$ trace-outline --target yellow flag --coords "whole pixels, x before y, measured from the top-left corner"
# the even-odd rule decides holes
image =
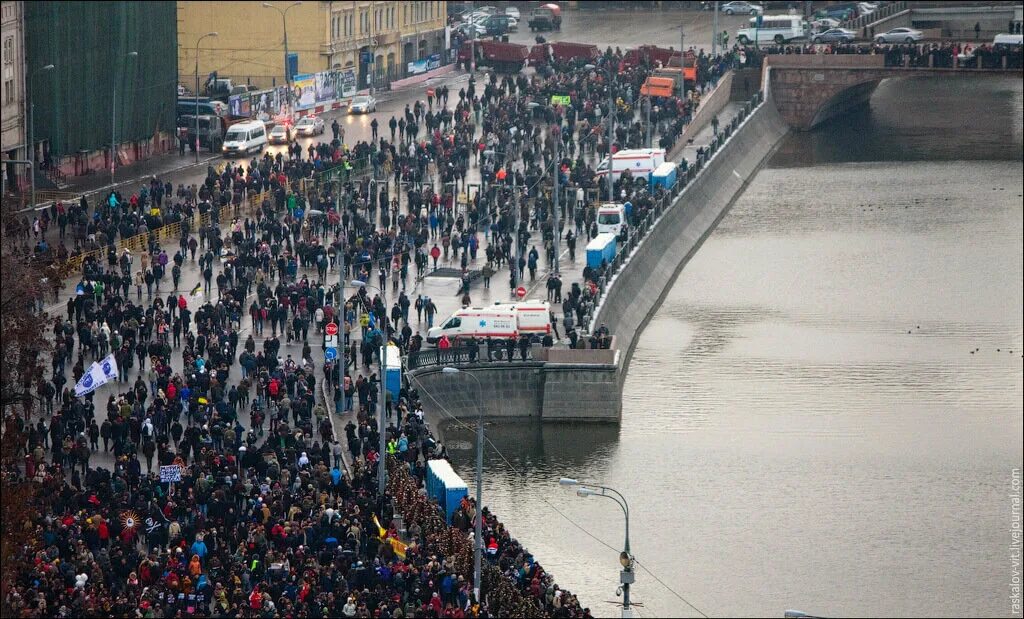
[[[399,540],[392,537],[389,541],[396,555],[403,560],[406,559],[406,555],[407,545]]]
[[[387,536],[387,531],[381,525],[376,515],[373,515],[373,523],[377,526],[379,533],[379,538],[383,540]]]

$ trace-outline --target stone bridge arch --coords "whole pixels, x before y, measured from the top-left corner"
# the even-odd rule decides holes
[[[952,77],[972,78],[999,75],[1015,72],[1019,74],[1021,70],[886,67],[884,55],[863,55],[800,54],[767,56],[766,69],[770,74],[766,82],[781,117],[794,129],[807,131],[828,120],[866,103],[879,83],[885,79],[943,74]]]

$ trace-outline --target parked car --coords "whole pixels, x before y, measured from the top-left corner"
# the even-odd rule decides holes
[[[322,118],[315,116],[307,116],[298,121],[295,127],[295,132],[297,136],[305,136],[322,135],[325,131],[325,124]]]
[[[376,112],[376,100],[373,96],[367,95],[358,95],[353,98],[348,108],[348,114],[363,114]]]
[[[924,34],[920,31],[904,27],[896,28],[882,34],[876,35],[874,39],[875,43],[913,43],[922,39]]]
[[[828,43],[851,43],[856,37],[856,33],[851,30],[840,28],[833,28],[817,34],[812,37],[812,42],[817,44]]]
[[[521,19],[520,12],[518,8],[509,6],[504,10],[505,14],[517,20],[517,21]]]
[[[761,5],[753,4],[744,0],[735,0],[726,3],[720,6],[720,11],[728,15],[741,14],[759,15],[764,13],[764,7]]]
[[[812,28],[817,32],[823,32],[827,30],[839,27],[841,23],[839,20],[829,17],[825,17],[811,22]]]
[[[271,144],[288,144],[291,140],[291,133],[288,126],[284,124],[276,124],[268,135],[268,142]]]

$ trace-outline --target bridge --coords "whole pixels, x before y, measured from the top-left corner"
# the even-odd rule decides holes
[[[978,56],[961,65],[961,61],[954,57],[947,63],[953,66],[935,66],[935,56],[919,56],[913,67],[909,56],[895,57],[891,54],[782,54],[765,56],[765,66],[772,97],[782,118],[794,129],[807,131],[830,119],[867,103],[876,86],[884,79],[940,75],[958,78],[1022,75],[1020,64],[1016,58],[1005,56]]]

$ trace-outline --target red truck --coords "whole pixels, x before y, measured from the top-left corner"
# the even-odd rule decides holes
[[[648,64],[655,65],[659,63],[663,66],[669,66],[669,59],[680,55],[680,51],[649,45],[645,45],[635,49],[628,50],[624,56],[622,62],[622,68],[630,68],[638,66],[646,61]]]
[[[548,64],[553,59],[561,64],[579,59],[587,62],[596,61],[601,52],[596,45],[567,42],[551,42],[532,45],[528,59],[531,66],[540,66]]]
[[[471,49],[475,51],[477,66],[490,66],[499,72],[516,73],[522,69],[529,54],[529,49],[526,45],[490,40],[477,40],[473,42],[464,42],[460,45],[458,55],[458,63],[469,64]]]

